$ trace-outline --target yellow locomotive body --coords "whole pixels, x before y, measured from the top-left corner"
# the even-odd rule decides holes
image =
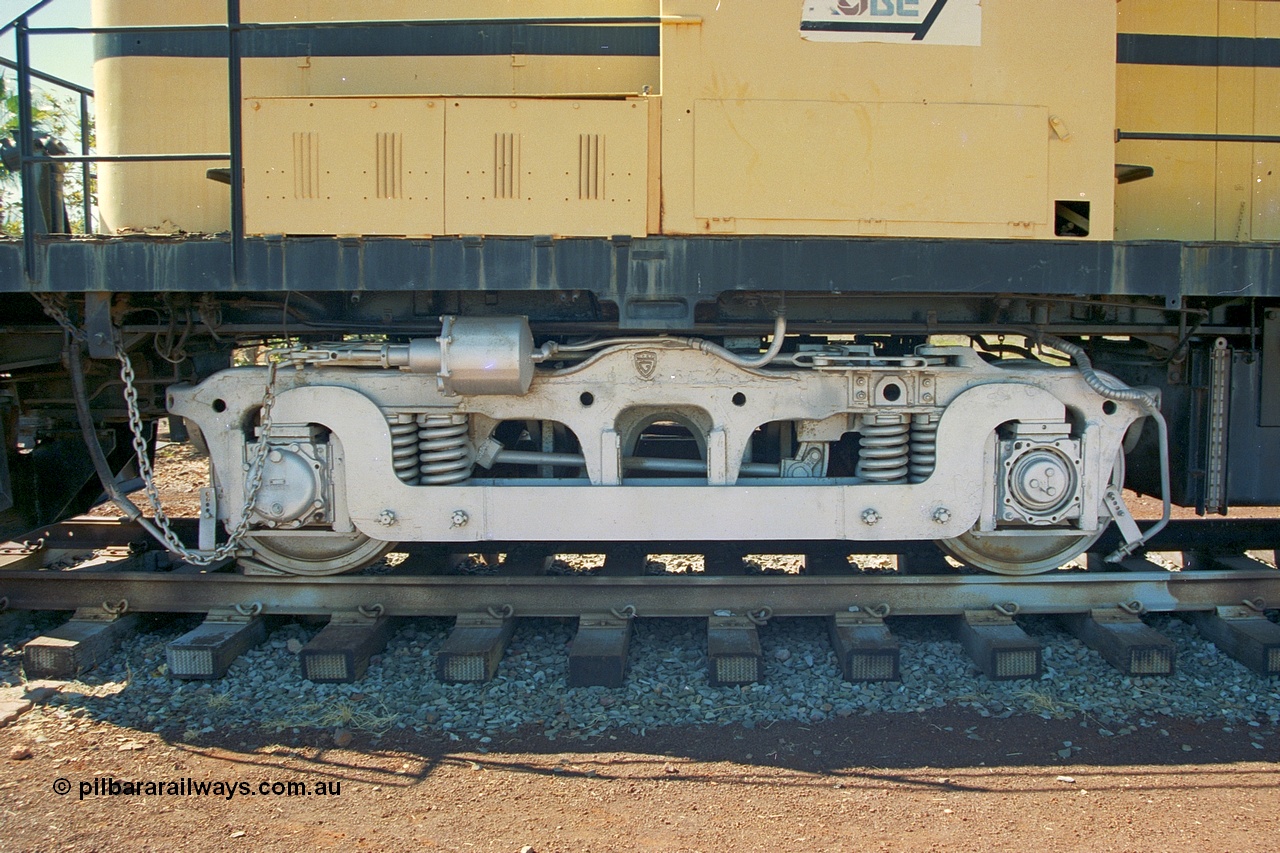
[[[246,226],[250,234],[537,235],[592,236],[720,233],[973,238],[1053,238],[1063,204],[1088,224],[1071,232],[1109,240],[1114,194],[1115,13],[1111,2],[1065,5],[1044,0],[945,4],[927,39],[895,43],[819,39],[801,27],[805,3],[684,2],[481,4],[466,7],[467,22],[440,26],[414,41],[411,30],[257,31],[247,42],[243,84]],[[117,55],[98,60],[98,90],[111,106],[147,91],[146,109],[163,121],[138,123],[132,109],[103,110],[102,143],[107,153],[216,150],[225,145],[226,62],[157,49],[144,56],[121,35]],[[222,231],[227,218],[226,193],[208,185],[198,165],[104,167],[104,220],[119,231],[171,225],[185,231]],[[171,4],[98,0],[99,21],[112,25],[211,23],[226,11],[219,2]],[[348,19],[350,3],[245,2],[245,21],[308,23]],[[379,4],[379,18],[417,20],[457,17],[456,4],[402,1]],[[971,7],[980,13],[980,33],[967,45],[933,43]],[[425,55],[387,56],[387,45],[350,46],[365,39],[401,43]],[[652,22],[613,24],[595,15]],[[174,81],[160,94],[145,81]]]

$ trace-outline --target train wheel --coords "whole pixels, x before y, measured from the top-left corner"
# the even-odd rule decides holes
[[[1100,506],[1099,528],[1096,532],[1085,535],[1066,535],[1048,530],[1038,533],[1032,528],[1020,529],[1003,535],[999,532],[981,533],[971,530],[956,538],[938,541],[939,548],[948,555],[974,568],[1002,575],[1029,575],[1047,572],[1061,567],[1089,549],[1099,539],[1106,528],[1109,517],[1104,506]],[[1125,469],[1123,453],[1119,453],[1112,471],[1111,485],[1122,489]]]
[[[289,574],[308,576],[334,575],[355,572],[379,560],[394,547],[395,543],[372,539],[360,533],[342,534],[322,534],[315,535],[249,536],[246,541],[257,561],[273,569]]]
[[[1086,536],[1066,536],[1047,533],[1038,535],[1004,536],[997,534],[980,535],[970,531],[955,538],[937,542],[943,552],[972,567],[1003,575],[1028,575],[1046,572],[1060,567],[1084,552],[1097,541],[1102,530]]]

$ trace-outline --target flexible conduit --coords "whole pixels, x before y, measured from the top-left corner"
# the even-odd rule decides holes
[[[1115,401],[1139,404],[1155,422],[1157,426],[1159,445],[1162,501],[1162,515],[1160,520],[1142,534],[1138,540],[1124,544],[1106,558],[1107,562],[1118,562],[1136,551],[1168,525],[1171,515],[1169,450],[1167,422],[1151,394],[1132,388],[1115,388],[1098,375],[1084,349],[1079,346],[1052,335],[1043,335],[1033,332],[1028,336],[1070,356],[1087,385],[1101,396]]]

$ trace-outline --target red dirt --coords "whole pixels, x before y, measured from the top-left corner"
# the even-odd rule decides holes
[[[72,734],[28,717],[0,733],[0,807],[5,814],[2,850],[347,850],[426,849],[496,851],[749,851],[782,844],[804,850],[855,850],[1274,851],[1280,823],[1276,768],[1277,739],[1271,729],[1206,727],[1173,720],[1126,736],[1104,738],[1072,721],[1019,717],[996,721],[960,711],[836,719],[813,727],[786,723],[750,731],[735,727],[674,729],[567,744],[532,735],[500,738],[484,754],[431,735],[356,736],[347,749],[334,748],[332,732],[304,731],[281,742],[252,733],[224,731],[191,745],[96,723]],[[110,777],[120,780],[209,781],[340,783],[338,796],[104,796],[79,799],[79,783]],[[60,777],[73,786],[65,797],[51,792]],[[1057,756],[1065,740],[1077,748],[1068,761]],[[28,760],[7,758],[15,746],[33,752]]]

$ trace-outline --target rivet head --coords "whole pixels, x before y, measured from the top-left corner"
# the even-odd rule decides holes
[[[864,524],[869,526],[873,526],[881,520],[880,514],[874,509],[867,509],[862,513],[861,518]]]
[[[451,517],[452,527],[459,528],[466,526],[469,521],[469,516],[464,510],[454,510]]]
[[[393,525],[397,522],[397,516],[391,509],[385,509],[380,512],[377,518],[378,524],[389,527]]]

